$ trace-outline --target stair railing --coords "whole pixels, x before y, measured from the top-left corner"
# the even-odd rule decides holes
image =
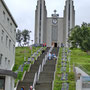
[[[41,68],[42,68],[40,64],[38,72],[38,76],[37,77],[39,78],[37,78],[39,81],[40,71],[41,73]]]
[[[41,66],[40,64],[38,72],[35,73],[33,84],[33,90],[35,87],[36,83],[39,79],[40,74],[41,70]]]
[[[25,76],[26,72],[27,71],[24,71],[24,73],[22,77],[22,82]]]
[[[43,70],[43,67],[46,63],[47,59],[48,61],[48,56],[51,51],[52,51],[53,47],[50,48],[50,49],[45,56],[45,57],[42,62],[42,63],[39,67],[38,73],[37,71],[35,74],[33,84],[33,90],[34,90],[36,82],[39,80],[40,72],[44,71]]]
[[[43,68],[46,63],[47,59],[48,61],[48,56],[51,51],[52,51],[53,47],[50,48],[50,49],[45,56],[45,57],[42,62],[41,67],[42,67],[41,70],[42,73],[43,69]]]
[[[33,90],[37,81],[37,73],[36,71],[34,78],[33,85]]]
[[[43,67],[45,64],[45,59],[43,59],[42,63],[41,67],[42,65],[41,72],[43,71]]]

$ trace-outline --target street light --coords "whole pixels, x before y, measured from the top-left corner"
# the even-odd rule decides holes
[[[30,34],[32,31],[29,31]]]
[[[31,46],[31,56],[32,54],[32,44]],[[33,40],[31,40],[32,42],[33,45]]]
[[[31,40],[32,42],[33,45],[33,40]]]

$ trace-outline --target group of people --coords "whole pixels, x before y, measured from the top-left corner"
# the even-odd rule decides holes
[[[46,43],[43,43],[43,47],[46,47]]]
[[[52,55],[51,51],[48,56],[48,57],[49,60],[53,59],[57,59],[56,54],[54,52]]]

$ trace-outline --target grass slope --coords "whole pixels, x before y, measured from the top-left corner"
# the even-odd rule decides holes
[[[31,56],[31,52],[33,54],[35,52],[39,49],[41,48],[39,47],[32,47],[32,52],[31,49],[28,47],[16,47],[15,58],[15,64],[13,68],[14,73],[16,71],[17,71],[20,65],[23,65],[24,61],[27,61],[29,56],[30,58]],[[15,86],[17,82],[17,81],[22,79],[22,77],[24,73],[24,71],[27,71],[30,65],[29,64],[25,64],[24,69],[23,67],[23,72],[19,71],[18,72],[17,79],[15,81]]]
[[[76,88],[75,83],[75,76],[73,75],[75,75],[73,71],[73,68],[71,68],[71,72],[69,72],[69,62],[67,60],[67,67],[66,72],[68,75],[68,80],[66,81],[63,80],[62,82],[61,79],[61,74],[64,72],[61,72],[61,55],[62,49],[60,49],[59,53],[59,57],[58,58],[56,71],[54,83],[54,90],[61,90],[62,86],[62,83],[64,82],[68,82],[69,84],[69,90],[75,90],[76,89],[75,86]]]
[[[74,64],[82,69],[87,73],[90,75],[90,55],[85,52],[84,52],[79,49],[73,49],[71,53],[71,65]]]
[[[25,60],[27,61],[29,56],[30,58],[31,55],[31,49],[28,47],[16,47],[15,60],[15,64],[13,70],[14,71],[18,70],[19,66],[24,63],[24,59]],[[32,53],[33,53],[39,49],[40,47],[35,48],[34,46],[32,49]],[[24,58],[25,56],[26,58]]]

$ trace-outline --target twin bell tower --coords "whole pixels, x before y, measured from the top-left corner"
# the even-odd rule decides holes
[[[47,17],[47,11],[46,7],[45,0],[38,0],[37,3],[36,9],[35,12],[35,44],[41,44],[46,43],[47,47],[51,47],[53,45],[56,47],[60,47],[62,43],[65,47],[69,47],[69,41],[68,39],[70,35],[71,31],[71,30],[75,25],[75,12],[73,2],[73,0],[66,0],[64,9],[63,13],[63,17],[60,17],[56,10],[54,10],[54,12],[51,17]]]

